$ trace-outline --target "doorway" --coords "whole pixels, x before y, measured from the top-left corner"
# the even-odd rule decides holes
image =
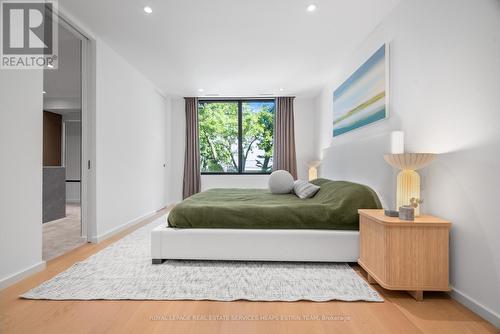
[[[82,136],[83,94],[83,77],[82,73],[83,53],[85,38],[73,29],[64,20],[60,20],[58,37],[59,49],[58,69],[50,68],[44,70],[43,98],[43,207],[43,248],[42,259],[48,261],[82,245],[87,242],[87,232],[82,215],[85,199],[82,195]]]

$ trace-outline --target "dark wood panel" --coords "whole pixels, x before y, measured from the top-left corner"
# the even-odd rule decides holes
[[[44,111],[43,114],[43,166],[61,166],[62,134],[62,115],[46,111]]]

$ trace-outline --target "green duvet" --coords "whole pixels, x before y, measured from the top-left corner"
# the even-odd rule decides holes
[[[270,193],[267,189],[214,189],[196,194],[186,199],[175,207],[169,214],[168,220],[170,227],[183,228],[283,229],[321,229],[344,230],[359,230],[358,208],[370,209],[381,208],[379,199],[375,192],[367,186],[343,181],[333,181],[325,179],[316,179],[313,183],[322,187],[312,199],[301,199],[293,194],[287,194],[279,195]]]

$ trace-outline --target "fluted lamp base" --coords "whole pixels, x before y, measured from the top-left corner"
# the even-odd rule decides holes
[[[419,174],[415,171],[411,170],[403,170],[398,173],[397,179],[397,190],[396,199],[397,209],[404,205],[410,205],[410,199],[413,198],[420,199],[420,178]],[[418,216],[420,212],[420,206],[415,209],[415,216]]]

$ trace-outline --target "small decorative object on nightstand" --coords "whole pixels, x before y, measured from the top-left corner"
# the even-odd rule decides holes
[[[392,210],[386,209],[384,212],[385,215],[389,217],[399,217],[399,211],[395,210]]]
[[[424,215],[416,217],[414,221],[406,221],[396,218],[385,216],[383,210],[362,209],[358,211],[360,216],[360,256],[358,263],[368,274],[368,282],[377,283],[389,290],[406,290],[417,300],[423,300],[423,291],[449,291],[449,231],[451,226],[450,222],[432,216]]]
[[[410,206],[411,206],[416,209],[423,203],[423,199],[416,198],[412,197],[410,200]]]
[[[415,211],[414,207],[410,206],[403,206],[399,208],[399,218],[402,220],[409,221],[413,221],[415,217]]]

